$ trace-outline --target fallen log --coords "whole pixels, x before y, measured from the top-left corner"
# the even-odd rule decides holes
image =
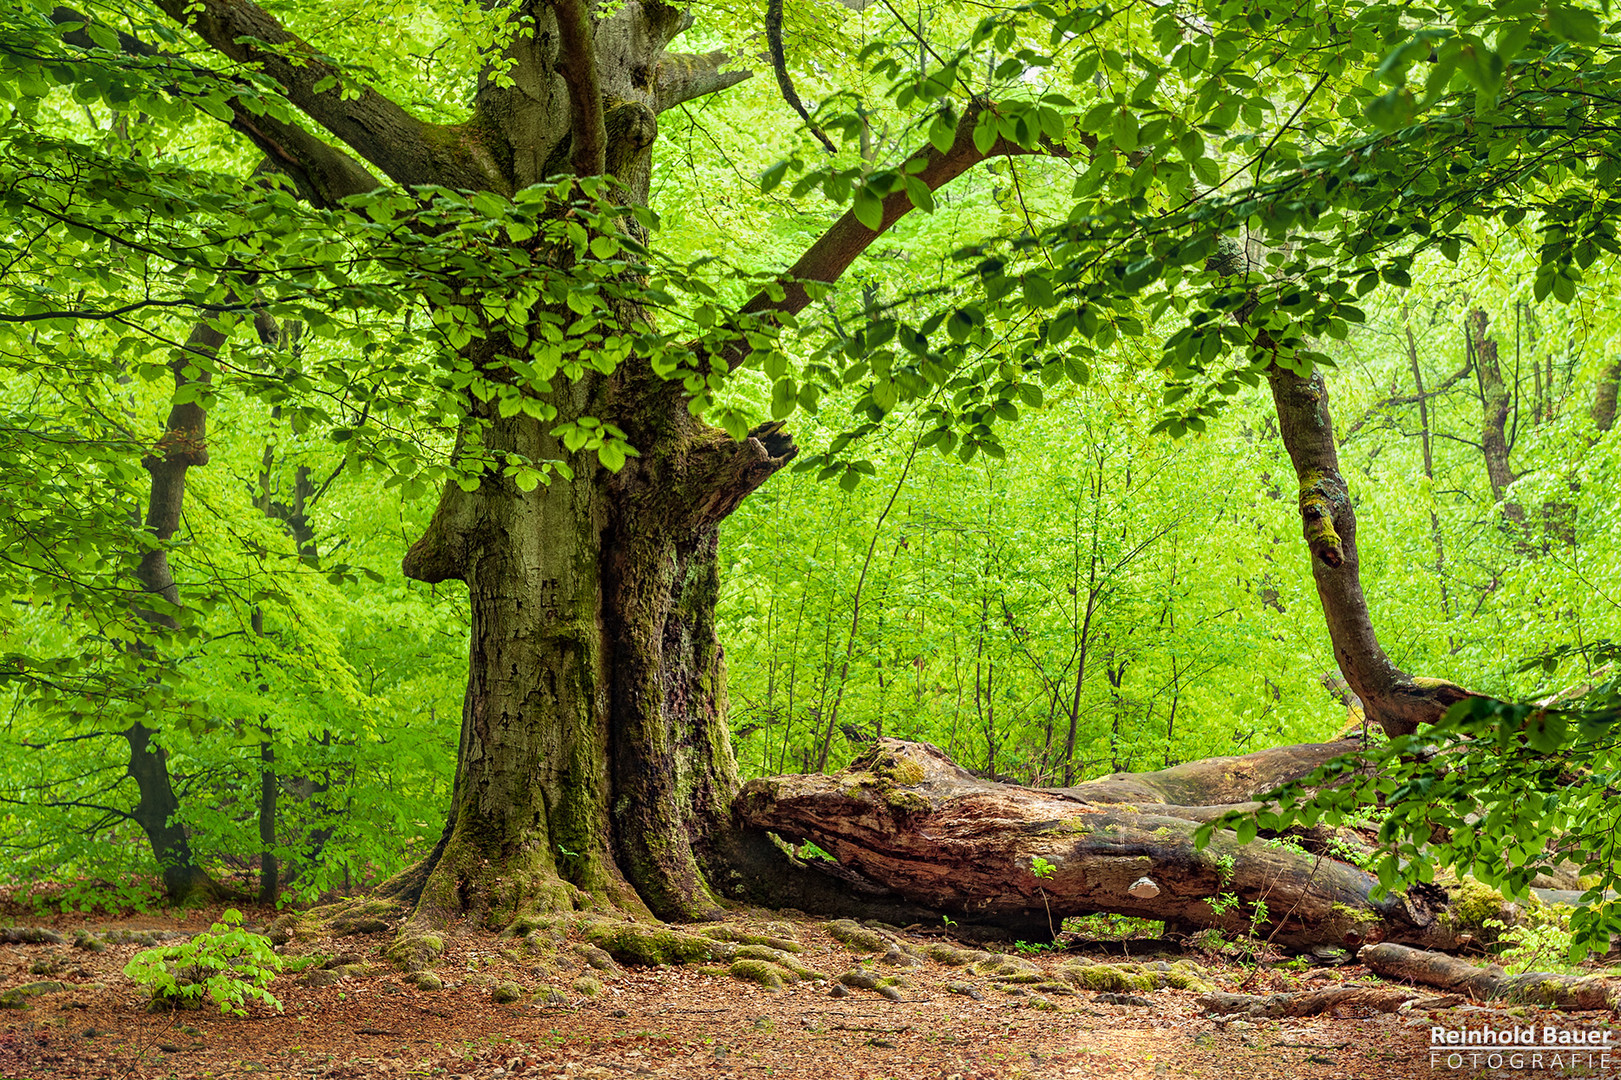
[[[1168,807],[1176,817],[1181,809],[1213,808],[1223,812],[1251,802],[1291,781],[1301,779],[1329,760],[1359,750],[1360,739],[1344,739],[1333,742],[1271,748],[1240,756],[1206,758],[1146,773],[1116,773],[1072,786],[1040,789],[1082,802],[1118,804],[1153,804]]]
[[[1341,986],[1308,991],[1256,995],[1220,992],[1209,993],[1196,998],[1196,1004],[1207,1013],[1226,1016],[1235,1014],[1260,1018],[1308,1017],[1340,1007],[1361,1007],[1391,1013],[1422,997],[1416,993],[1362,986]]]
[[[1214,928],[1291,947],[1346,946],[1390,940],[1430,948],[1451,948],[1464,931],[1442,887],[1424,886],[1404,896],[1369,897],[1377,881],[1355,866],[1284,844],[1240,843],[1231,831],[1219,831],[1205,850],[1192,843],[1198,823],[1148,796],[1205,801],[1211,789],[1190,781],[1197,769],[1185,767],[1141,778],[1115,777],[1066,789],[1048,790],[993,783],[972,776],[932,745],[883,739],[841,774],[781,776],[750,781],[733,806],[744,827],[769,831],[794,844],[811,840],[846,869],[911,901],[965,920],[999,924],[1026,936],[1057,928],[1070,915],[1113,913]],[[1253,755],[1206,769],[1223,798],[1252,799],[1290,769],[1244,769]],[[1273,764],[1294,758],[1304,771],[1346,749],[1343,744],[1262,752]],[[1138,802],[1112,801],[1129,792]]]
[[[1376,974],[1465,994],[1480,1001],[1497,1000],[1571,1010],[1613,1010],[1621,1003],[1621,986],[1612,980],[1596,976],[1576,976],[1539,972],[1510,975],[1499,965],[1481,967],[1455,957],[1386,942],[1362,948],[1357,958]]]

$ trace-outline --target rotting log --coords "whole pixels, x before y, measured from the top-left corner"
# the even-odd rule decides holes
[[[841,866],[911,901],[957,917],[1026,931],[1059,926],[1064,917],[1102,912],[1161,920],[1249,935],[1287,947],[1348,946],[1391,940],[1438,950],[1452,947],[1467,928],[1455,924],[1445,889],[1426,885],[1404,896],[1369,897],[1377,881],[1359,868],[1331,858],[1261,841],[1241,845],[1231,831],[1220,831],[1202,851],[1193,844],[1198,820],[1177,812],[1187,807],[1146,798],[1151,791],[1201,803],[1218,789],[1223,799],[1248,800],[1281,782],[1290,769],[1253,767],[1244,759],[1230,759],[1208,773],[1223,778],[1215,790],[1192,781],[1198,770],[1184,767],[1172,783],[1163,773],[1048,791],[976,779],[935,746],[884,738],[840,775],[777,776],[749,782],[733,805],[740,825],[772,832],[789,842],[811,841],[832,854]],[[1299,748],[1301,775],[1332,754],[1326,746]],[[1257,759],[1276,765],[1288,754],[1270,750]],[[1108,801],[1130,791],[1138,802]],[[1038,858],[1053,868],[1038,877]]]
[[[1621,1003],[1621,982],[1596,976],[1576,976],[1536,971],[1511,976],[1497,964],[1483,967],[1455,957],[1387,942],[1361,948],[1357,958],[1377,975],[1435,987],[1484,1001],[1496,1000],[1571,1010],[1615,1010]]]

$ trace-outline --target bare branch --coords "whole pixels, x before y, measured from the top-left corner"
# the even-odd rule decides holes
[[[910,197],[904,189],[890,193],[883,201],[880,227],[876,231],[858,222],[852,209],[841,216],[784,275],[782,299],[774,299],[764,289],[740,309],[744,314],[798,313],[810,302],[803,281],[833,283],[875,240],[914,208]],[[914,175],[933,192],[988,158],[1039,153],[1056,157],[1069,156],[1064,146],[1044,144],[1038,152],[1000,138],[984,153],[974,143],[973,135],[978,118],[989,105],[974,104],[967,109],[959,121],[951,147],[943,153],[931,145],[923,154],[925,166]],[[728,349],[728,363],[734,370],[745,361],[749,352],[740,344]]]
[[[661,113],[680,104],[726,89],[753,77],[754,71],[744,68],[722,71],[722,67],[735,62],[735,58],[723,49],[703,54],[687,53],[665,53],[655,73],[655,110]]]
[[[768,0],[765,26],[770,58],[779,88],[785,101],[802,119],[829,154],[837,153],[837,149],[830,139],[811,119],[810,114],[798,95],[786,66],[786,58],[782,35],[783,0]]]
[[[576,176],[599,176],[605,169],[607,139],[605,117],[591,19],[584,0],[552,0],[559,32],[560,44],[556,66],[568,89],[571,109],[570,124],[572,138],[571,163]]]

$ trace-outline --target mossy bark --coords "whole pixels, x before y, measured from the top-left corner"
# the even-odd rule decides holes
[[[1193,843],[1200,822],[1214,814],[1186,813],[1218,800],[1253,800],[1291,770],[1280,766],[1291,749],[1302,774],[1345,745],[1325,744],[1268,751],[1261,769],[1242,765],[1210,770],[1208,789],[1188,775],[1147,774],[1142,785],[1118,777],[1065,789],[1034,789],[980,781],[930,745],[886,739],[839,776],[783,776],[750,781],[737,801],[741,820],[795,841],[809,838],[851,870],[965,922],[995,923],[1029,938],[1069,916],[1106,912],[1218,929],[1287,946],[1355,946],[1380,939],[1445,949],[1457,943],[1449,891],[1424,885],[1403,896],[1373,897],[1378,882],[1360,868],[1294,844],[1240,843],[1231,831],[1218,832],[1203,850]]]

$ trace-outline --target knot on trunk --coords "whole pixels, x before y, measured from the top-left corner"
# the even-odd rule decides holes
[[[1312,554],[1330,567],[1337,568],[1343,564],[1344,556],[1340,537],[1335,527],[1331,500],[1318,483],[1302,489],[1300,497],[1300,512],[1302,519],[1304,537]]]

